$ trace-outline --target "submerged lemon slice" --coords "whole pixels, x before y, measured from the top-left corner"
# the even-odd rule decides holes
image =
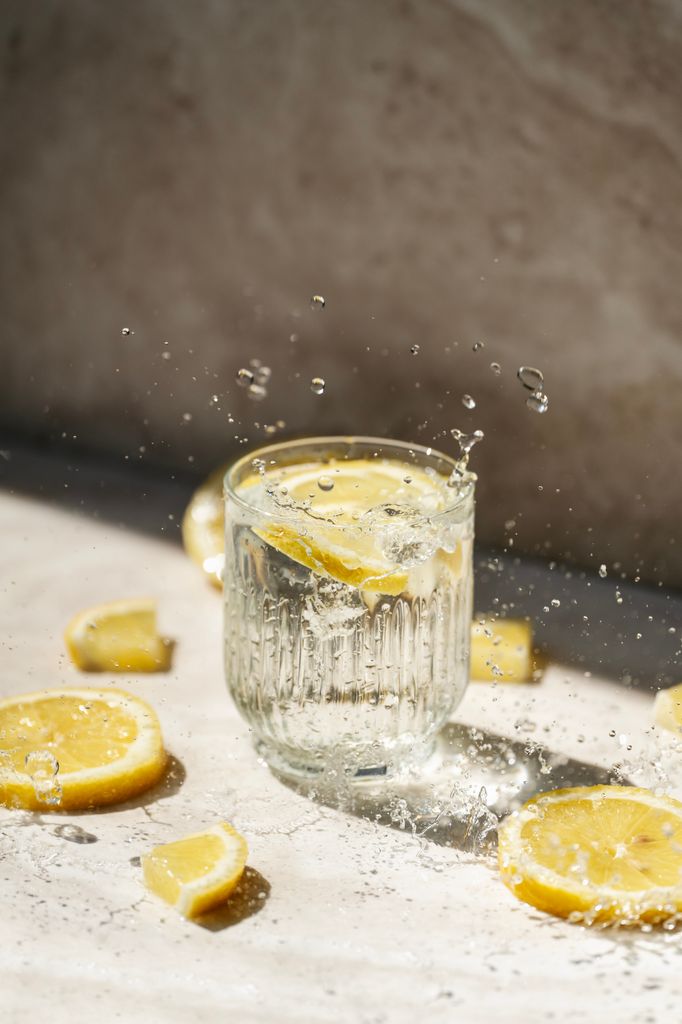
[[[678,733],[682,732],[682,683],[661,691],[656,694],[654,706],[654,720],[657,725],[668,730]]]
[[[226,465],[216,469],[195,492],[184,514],[182,524],[182,536],[185,549],[189,555],[202,569],[212,584],[218,587],[222,586],[220,574],[222,568],[224,551],[224,533],[223,478],[227,469]]]
[[[503,881],[519,899],[556,916],[582,918],[587,921],[659,922],[682,911],[682,802],[633,787],[605,786],[559,790],[537,796],[505,821],[499,831],[499,866]]]
[[[222,822],[207,831],[191,835],[182,839],[155,847],[141,858],[145,884],[155,894],[173,906],[185,917],[192,918],[212,909],[225,900],[238,884],[243,873],[248,851],[246,841],[230,824]]]
[[[477,616],[472,626],[470,675],[473,680],[521,683],[531,681],[533,677],[532,636],[532,629],[529,623],[523,620],[484,618]]]
[[[152,708],[134,695],[113,689],[80,688],[45,690],[0,701],[0,804],[35,810],[56,809],[71,810],[99,806],[129,799],[157,783],[163,774],[167,763],[158,720]]]
[[[319,574],[370,593],[398,595],[408,586],[408,572],[401,564],[400,549],[390,553],[379,539],[402,531],[403,540],[417,544],[427,538],[421,517],[436,513],[447,507],[449,498],[444,478],[408,464],[386,459],[339,460],[268,470],[261,479],[254,475],[244,482],[241,489],[246,497],[268,483],[286,495],[285,508],[289,505],[300,510],[297,524],[281,523],[254,531],[269,545]]]
[[[100,604],[81,612],[72,619],[65,631],[65,640],[68,652],[74,664],[83,671],[155,672],[170,669],[172,650],[172,645],[158,634],[156,626],[156,605],[152,599],[127,599]]]

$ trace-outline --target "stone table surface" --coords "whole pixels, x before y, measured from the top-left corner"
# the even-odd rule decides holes
[[[0,969],[2,973],[2,1020],[12,1024],[48,1012],[51,1021],[202,1022],[356,1022],[378,1024],[418,1021],[537,1021],[565,1019],[614,1022],[678,1020],[682,989],[679,933],[591,931],[539,913],[514,899],[497,877],[493,861],[315,803],[281,785],[258,760],[221,677],[221,602],[176,544],[33,496],[8,492],[0,497],[3,695],[65,685],[124,686],[149,701],[159,714],[168,749],[179,762],[175,779],[145,799],[98,813],[34,815],[0,808]],[[511,736],[530,733],[558,751],[606,766],[625,758],[636,782],[655,783],[651,760],[682,782],[678,757],[652,727],[652,694],[574,667],[550,663],[540,684],[523,686],[471,684],[457,719]],[[144,889],[136,859],[153,844],[170,840],[225,818],[249,839],[251,872],[243,891],[227,909],[198,924],[185,921]],[[91,603],[139,593],[158,597],[161,629],[177,641],[172,672],[163,675],[83,676],[67,661],[61,633],[71,613]],[[76,822],[99,840],[88,846],[67,842],[54,831],[63,822]]]

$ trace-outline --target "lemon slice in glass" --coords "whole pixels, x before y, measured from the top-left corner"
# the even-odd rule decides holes
[[[245,839],[228,823],[222,822],[212,828],[154,848],[141,858],[145,884],[152,892],[171,905],[183,916],[193,918],[214,908],[225,900],[236,887],[244,871],[248,850]]]
[[[682,802],[635,787],[603,786],[558,790],[535,797],[505,821],[499,830],[499,866],[503,881],[518,898],[553,915],[587,921],[660,922],[682,911]]]
[[[156,784],[164,773],[167,763],[158,720],[152,708],[134,695],[115,689],[80,688],[45,690],[0,701],[0,804],[34,810],[73,810],[93,807],[127,800]]]
[[[94,606],[81,612],[72,619],[65,631],[65,640],[68,652],[74,664],[83,671],[140,672],[157,672],[169,670],[172,656],[172,644],[158,634],[156,624],[156,603],[150,599],[125,599]]]

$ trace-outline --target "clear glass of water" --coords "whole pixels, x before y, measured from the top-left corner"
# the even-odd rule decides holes
[[[235,704],[252,729],[257,749],[276,772],[297,780],[333,770],[358,779],[393,774],[424,761],[433,749],[436,733],[460,702],[468,681],[472,591],[472,554],[475,476],[451,458],[429,448],[373,438],[328,437],[287,442],[251,452],[231,466],[225,477],[224,650],[226,679]]]

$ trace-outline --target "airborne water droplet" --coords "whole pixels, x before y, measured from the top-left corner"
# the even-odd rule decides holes
[[[247,397],[254,401],[261,401],[266,397],[267,393],[266,389],[261,385],[253,383],[249,387],[247,393]]]
[[[491,362],[490,367],[494,374],[500,375],[502,371],[501,365],[497,362]]]
[[[526,389],[534,392],[538,391],[542,388],[544,381],[543,373],[538,369],[533,367],[521,366],[516,373],[519,380]]]
[[[412,355],[418,355],[420,351],[420,345],[415,343],[410,347],[410,351]]]
[[[330,477],[325,475],[321,475],[318,479],[317,483],[320,490],[327,492],[333,490],[334,486],[334,481]]]
[[[560,607],[561,601],[560,603],[560,599],[554,598],[552,599],[551,599],[550,603],[552,607],[556,608]]]
[[[326,383],[324,379],[319,377],[314,377],[311,381],[310,388],[314,393],[318,395],[322,395],[325,391]]]
[[[535,391],[526,399],[526,405],[529,410],[542,414],[547,411],[549,403],[547,395],[540,391]]]
[[[134,332],[128,327],[123,327],[120,333],[124,336],[129,336],[134,334]]]
[[[326,301],[322,295],[316,294],[311,297],[310,303],[312,308],[324,308]]]
[[[246,368],[240,368],[236,375],[236,383],[243,388],[249,388],[254,382],[254,375],[252,371]]]
[[[476,402],[472,396],[468,394],[463,394],[461,401],[465,408],[472,410],[476,407]]]
[[[472,351],[475,352],[479,351],[484,348],[484,342],[482,341],[478,341],[474,343],[472,347]]]
[[[607,576],[607,567],[603,562],[599,567],[598,573],[601,578],[606,578]]]

